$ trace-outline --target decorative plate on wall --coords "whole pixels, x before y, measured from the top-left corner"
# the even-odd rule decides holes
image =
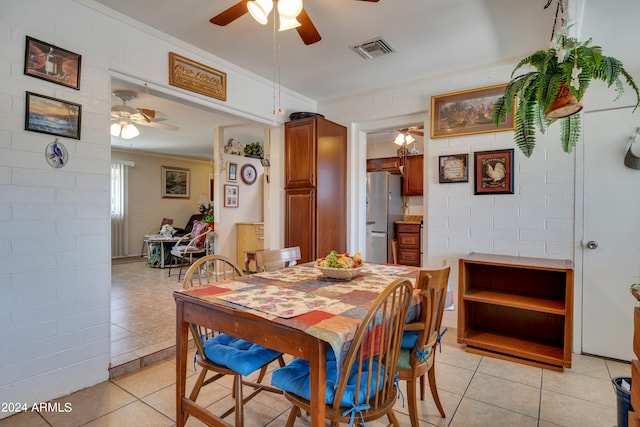
[[[68,152],[65,146],[56,139],[56,140],[48,144],[45,151],[45,156],[47,161],[52,167],[56,168],[60,168],[66,165],[68,158]]]
[[[244,183],[249,185],[253,184],[256,180],[257,176],[257,172],[254,166],[250,164],[245,164],[241,169],[241,177]]]

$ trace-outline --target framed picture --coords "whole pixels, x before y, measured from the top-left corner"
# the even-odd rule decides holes
[[[80,139],[81,111],[81,105],[42,95],[37,94],[30,92],[26,92],[25,130],[49,134],[76,139]]]
[[[239,186],[231,184],[224,184],[224,192],[225,196],[224,203],[224,207],[239,207]]]
[[[190,196],[189,190],[190,186],[190,170],[188,169],[165,166],[161,166],[162,178],[162,198],[189,198]]]
[[[173,52],[169,52],[169,84],[177,87],[225,101],[226,101],[226,73],[217,70],[197,62],[181,56]]]
[[[493,122],[493,107],[495,103],[504,93],[506,84],[436,96],[432,96],[431,109],[430,132],[432,138],[442,138],[465,135],[514,130],[514,118],[513,113],[508,113],[503,122],[497,128]]]
[[[504,149],[506,150],[483,151],[474,153],[474,165],[475,189],[474,194],[514,194],[513,171],[513,165],[514,149]]]
[[[227,169],[228,173],[227,178],[228,181],[237,181],[237,163],[229,162],[227,164]]]
[[[79,90],[80,80],[81,55],[72,52],[42,41],[26,36],[26,42],[25,57],[24,74],[49,81]]]
[[[440,156],[439,159],[439,183],[449,183],[468,182],[468,154],[460,154]]]

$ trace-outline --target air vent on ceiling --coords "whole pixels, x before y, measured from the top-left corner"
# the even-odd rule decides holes
[[[362,43],[358,45],[351,47],[353,50],[365,59],[370,59],[384,55],[394,52],[394,49],[384,40],[380,36],[378,38],[368,41]]]

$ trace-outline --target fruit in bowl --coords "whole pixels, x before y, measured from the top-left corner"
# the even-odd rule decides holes
[[[352,256],[348,253],[339,254],[333,249],[327,256],[319,258],[316,261],[317,266],[323,267],[338,268],[357,268],[361,266],[363,262],[360,252],[358,251]]]
[[[332,278],[341,279],[351,279],[360,269],[363,265],[363,260],[359,251],[352,255],[348,253],[339,254],[333,249],[327,256],[316,259],[316,267],[323,272],[324,275]]]

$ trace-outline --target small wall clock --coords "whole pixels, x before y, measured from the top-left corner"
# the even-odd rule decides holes
[[[248,185],[249,185],[253,184],[256,180],[257,176],[257,172],[255,168],[252,164],[246,164],[242,166],[241,171],[241,177],[244,183]]]

